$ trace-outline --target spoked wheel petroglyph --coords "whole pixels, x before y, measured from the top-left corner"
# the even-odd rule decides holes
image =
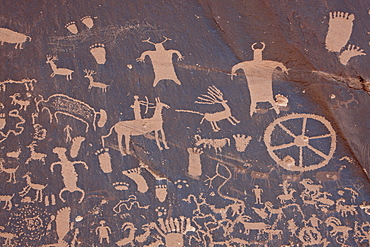
[[[300,172],[316,170],[328,164],[334,153],[336,148],[336,134],[329,121],[323,117],[311,114],[293,114],[276,119],[266,128],[264,136],[264,141],[270,156],[282,167],[290,171],[300,171]],[[291,140],[286,143],[286,139]],[[320,147],[316,147],[318,142]],[[287,138],[283,138],[285,135]],[[285,142],[281,140],[285,139]],[[314,141],[316,145],[313,145]]]

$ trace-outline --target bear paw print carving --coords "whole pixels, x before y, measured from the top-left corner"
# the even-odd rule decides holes
[[[189,185],[186,180],[176,180],[178,181],[174,181],[176,182],[174,183],[176,187],[180,189],[189,187]]]
[[[167,209],[163,207],[158,207],[154,210],[157,212],[158,217],[166,216],[167,214]]]
[[[125,182],[116,182],[112,184],[115,189],[120,191],[127,190],[128,190],[129,186],[129,184]]]

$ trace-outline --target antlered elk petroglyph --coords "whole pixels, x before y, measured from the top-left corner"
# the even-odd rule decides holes
[[[353,26],[353,22],[356,17],[352,14],[336,11],[338,12],[329,12],[329,26],[326,38],[326,49],[331,52],[340,52],[342,48],[346,45],[351,35]]]
[[[159,98],[156,98],[156,104],[154,113],[152,117],[150,118],[131,120],[121,121],[112,126],[107,136],[102,136],[102,143],[104,147],[104,140],[112,134],[113,130],[117,133],[118,139],[118,143],[119,149],[122,155],[130,154],[130,145],[129,147],[131,136],[145,135],[144,134],[154,131],[157,145],[160,150],[164,150],[163,149],[159,141],[159,131],[162,137],[162,142],[165,149],[169,149],[165,138],[165,134],[163,128],[162,108],[170,108],[167,104],[161,102]],[[125,138],[125,151],[122,144],[122,143],[123,135]]]
[[[153,88],[157,85],[159,81],[164,80],[173,80],[176,84],[181,85],[181,83],[176,74],[173,64],[172,60],[173,54],[177,55],[179,61],[183,60],[183,57],[179,51],[175,50],[165,50],[163,43],[171,39],[164,37],[165,40],[159,43],[154,43],[150,41],[150,38],[142,41],[151,44],[155,46],[155,51],[147,51],[143,52],[139,58],[137,58],[137,62],[144,62],[146,55],[151,59],[154,71],[155,77],[153,84]]]
[[[202,101],[197,101],[194,103],[201,104],[210,104],[208,105],[220,104],[223,106],[224,110],[219,112],[211,113],[202,113],[194,111],[188,110],[175,110],[178,112],[183,112],[192,113],[200,115],[204,116],[203,117],[200,123],[202,124],[204,120],[207,120],[211,124],[213,131],[217,132],[222,129],[220,129],[217,123],[218,122],[222,120],[226,119],[233,125],[235,125],[241,122],[232,116],[231,110],[227,103],[228,101],[223,99],[223,94],[218,88],[214,86],[210,86],[207,91],[207,95],[202,95],[202,97],[198,97],[198,99]]]
[[[17,167],[13,168],[5,168],[4,165],[4,159],[0,158],[0,173],[4,172],[5,173],[9,174],[9,180],[8,178],[7,182],[13,182],[14,185],[16,182],[16,173],[19,167],[19,164]]]
[[[49,76],[53,77],[56,75],[65,75],[67,80],[71,80],[72,78],[72,74],[74,71],[70,69],[64,68],[57,68],[57,66],[54,61],[56,61],[58,60],[57,56],[46,55],[48,56],[45,57],[47,58],[46,63],[49,64],[50,64],[51,68],[53,71],[53,73]]]
[[[15,49],[23,49],[23,43],[25,43],[27,41],[31,42],[30,41],[32,40],[31,37],[21,33],[16,32],[12,30],[5,28],[0,28],[0,44],[3,45],[4,43],[5,42],[13,44],[17,44],[15,45]]]
[[[99,82],[95,82],[92,75],[96,74],[96,72],[92,70],[89,70],[85,69],[84,71],[86,75],[84,77],[88,78],[89,80],[89,84],[88,89],[91,89],[93,87],[99,88],[103,91],[101,92],[105,92],[107,91],[107,87],[109,87],[109,85]]]
[[[59,192],[59,197],[64,203],[65,201],[66,200],[62,197],[62,193],[66,191],[71,192],[71,193],[76,191],[81,192],[81,196],[79,202],[80,203],[82,202],[85,196],[85,194],[84,190],[83,190],[77,186],[78,179],[78,175],[76,172],[74,165],[81,164],[83,165],[86,170],[88,170],[89,169],[85,162],[81,161],[69,161],[66,155],[66,148],[62,147],[57,147],[53,149],[53,151],[58,157],[60,161],[52,163],[50,167],[51,171],[54,172],[54,166],[57,165],[61,165],[62,169],[61,174],[63,178],[63,182],[65,187]]]
[[[98,112],[93,108],[89,105],[79,100],[73,98],[66,95],[60,94],[51,95],[46,101],[40,94],[41,99],[36,101],[37,112],[39,113],[45,110],[47,110],[49,114],[50,124],[54,118],[58,122],[57,114],[63,114],[74,118],[86,124],[86,131],[87,133],[91,124],[96,131],[96,121],[98,127],[103,127],[107,120],[107,116],[106,111],[102,109]],[[100,116],[99,120],[96,119]]]
[[[195,135],[194,137],[196,141],[194,146],[198,146],[203,145],[204,148],[214,148],[215,152],[222,152],[222,148],[226,146],[226,145],[230,146],[230,140],[229,138],[215,139],[202,139],[200,135]]]
[[[242,69],[244,72],[248,82],[248,86],[250,93],[251,100],[250,109],[250,116],[252,116],[256,109],[257,102],[269,102],[272,106],[276,113],[276,114],[280,114],[280,110],[275,101],[273,96],[272,83],[272,76],[276,68],[281,68],[284,73],[288,74],[288,69],[280,62],[262,59],[262,53],[265,48],[265,43],[261,42],[263,47],[260,49],[258,49],[254,46],[258,43],[254,43],[251,47],[254,52],[254,59],[250,61],[245,61],[237,64],[232,67],[231,76],[231,80],[235,76],[237,70]]]
[[[43,191],[47,185],[32,183],[31,179],[30,174],[28,171],[23,177],[24,178],[26,178],[26,182],[27,184],[19,194],[22,198],[23,197],[32,189],[36,190],[36,196],[34,201],[37,201],[42,202],[43,196]]]

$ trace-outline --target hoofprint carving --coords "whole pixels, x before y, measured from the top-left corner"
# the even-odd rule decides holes
[[[17,167],[13,168],[5,168],[4,165],[5,162],[4,159],[0,158],[0,173],[4,172],[5,173],[9,174],[9,179],[5,182],[12,182],[14,185],[16,182],[16,173],[19,167],[19,164]]]
[[[21,94],[19,93],[14,93],[13,95],[9,96],[12,100],[11,104],[14,105],[18,105],[20,106],[19,110],[23,110],[26,111],[28,106],[30,105],[31,101],[30,99],[25,100],[21,99],[20,98]]]
[[[340,52],[347,43],[352,33],[353,23],[355,16],[352,14],[338,11],[336,12],[329,12],[329,26],[327,34],[325,44],[326,42],[326,49],[331,52]]]
[[[261,42],[263,47],[259,49],[254,46],[258,43],[254,43],[251,47],[254,52],[254,56],[253,60],[249,61],[245,61],[237,64],[232,67],[231,76],[231,80],[235,76],[237,70],[242,69],[244,72],[248,82],[248,86],[250,93],[251,100],[250,109],[250,116],[252,116],[255,111],[258,102],[269,102],[272,106],[276,113],[276,114],[280,114],[280,110],[275,101],[273,96],[272,83],[272,76],[276,68],[281,68],[284,73],[288,74],[288,69],[280,62],[262,59],[262,53],[265,48],[265,43]]]
[[[199,135],[195,135],[194,137],[196,141],[195,144],[195,146],[199,146],[203,145],[203,148],[214,148],[215,152],[222,152],[222,148],[226,146],[226,145],[230,146],[230,140],[229,138],[215,139],[201,139],[203,138]]]
[[[61,114],[69,116],[86,124],[86,131],[87,133],[91,124],[96,131],[96,125],[100,128],[104,126],[107,120],[107,116],[106,111],[102,109],[98,112],[93,108],[89,105],[84,102],[62,94],[53,94],[46,100],[40,95],[41,100],[36,100],[37,113],[47,110],[49,114],[50,124],[54,119],[58,122],[57,114]],[[99,115],[99,120],[97,119]]]
[[[36,79],[30,79],[26,78],[19,81],[13,80],[7,80],[0,82],[0,93],[1,91],[5,92],[6,90],[7,85],[12,84],[23,84],[25,87],[26,91],[33,91],[34,87],[34,83],[38,82],[37,81]]]
[[[157,43],[150,42],[150,38],[142,41],[151,44],[155,46],[155,51],[147,51],[143,52],[139,58],[137,58],[137,62],[144,62],[146,55],[151,59],[154,71],[155,77],[153,84],[153,88],[162,80],[173,80],[176,84],[181,85],[181,83],[176,74],[173,64],[172,60],[173,54],[177,55],[179,61],[183,60],[183,57],[179,51],[175,50],[165,50],[163,43],[171,39],[164,37],[164,41]]]
[[[84,77],[88,78],[89,80],[89,84],[88,89],[91,89],[93,87],[99,88],[103,91],[101,92],[105,92],[107,91],[107,87],[109,87],[109,85],[99,82],[95,82],[92,75],[96,74],[96,72],[92,70],[89,70],[85,69],[84,71],[86,75]]]
[[[66,148],[61,147],[57,147],[53,149],[53,151],[58,157],[60,161],[52,163],[50,167],[51,171],[54,172],[54,166],[57,165],[61,165],[62,169],[61,174],[63,178],[63,182],[65,187],[59,192],[59,198],[64,202],[66,201],[65,200],[62,196],[63,192],[67,191],[72,193],[73,192],[77,191],[81,193],[82,194],[80,198],[79,203],[81,203],[85,197],[85,193],[82,189],[77,186],[78,179],[78,175],[76,172],[74,165],[81,164],[83,165],[85,169],[89,169],[85,162],[81,161],[69,161],[66,155]]]
[[[26,182],[27,184],[19,194],[22,198],[23,197],[32,189],[36,190],[36,195],[34,201],[42,202],[43,198],[43,191],[47,185],[47,184],[45,185],[33,183],[31,180],[30,173],[28,172],[22,177],[26,179]]]
[[[4,43],[4,42],[12,44],[15,44],[15,49],[23,49],[23,44],[27,41],[31,42],[30,41],[32,40],[31,37],[21,33],[11,30],[7,28],[1,28],[0,26],[0,45],[3,45]]]
[[[50,64],[51,68],[53,71],[53,73],[49,76],[53,77],[56,75],[65,75],[67,80],[71,80],[72,78],[72,74],[74,71],[70,69],[64,68],[57,68],[57,66],[54,61],[56,61],[58,60],[57,56],[46,55],[46,59],[47,57],[46,64]]]
[[[324,117],[312,114],[292,114],[290,115],[284,116],[274,120],[266,129],[264,135],[264,142],[271,157],[282,167],[286,170],[304,172],[318,169],[328,164],[334,153],[336,148],[336,134],[329,121],[324,118]],[[311,141],[320,141],[327,144],[330,149],[327,151],[322,151],[311,144]],[[276,132],[280,135],[288,136],[293,140],[287,143],[282,141],[275,141],[276,137],[274,137]],[[287,155],[283,157],[278,155],[282,150],[286,154],[292,150],[292,148],[299,148],[299,153],[294,155],[294,157]],[[313,126],[318,126],[317,123],[323,128],[322,133],[315,135],[311,135],[309,134]],[[314,163],[307,159],[306,149],[321,159]],[[294,133],[288,128],[293,124],[299,124],[301,130],[300,133]]]
[[[178,112],[183,112],[192,113],[200,115],[204,116],[203,117],[200,123],[202,124],[204,120],[207,120],[211,124],[213,131],[217,132],[221,130],[218,125],[217,122],[226,119],[233,125],[235,125],[241,122],[232,116],[231,110],[227,103],[228,101],[223,99],[223,94],[217,87],[213,86],[209,86],[207,91],[207,95],[203,95],[197,98],[201,101],[197,101],[194,103],[203,104],[210,104],[208,105],[220,104],[223,106],[224,110],[219,112],[211,113],[202,113],[194,111],[188,110],[175,110]]]
[[[166,103],[161,102],[159,98],[156,98],[156,104],[154,113],[152,117],[150,118],[131,120],[121,121],[112,126],[108,134],[102,137],[102,141],[103,147],[105,142],[104,140],[112,134],[113,130],[117,133],[119,150],[123,156],[130,153],[130,142],[131,136],[143,135],[154,131],[156,142],[159,149],[163,150],[159,140],[159,131],[162,137],[162,142],[165,149],[169,149],[165,136],[163,128],[163,124],[162,111],[163,108],[170,108]],[[125,139],[125,151],[122,144],[122,143],[124,135]]]

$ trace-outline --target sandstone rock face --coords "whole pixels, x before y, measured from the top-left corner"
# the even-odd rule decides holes
[[[0,246],[169,246],[361,246],[369,243],[370,207],[369,173],[370,169],[370,136],[369,129],[370,65],[369,58],[370,7],[365,0],[352,1],[222,0],[153,1],[147,0],[127,1],[109,0],[71,1],[15,1],[4,0],[0,9],[0,240]]]

